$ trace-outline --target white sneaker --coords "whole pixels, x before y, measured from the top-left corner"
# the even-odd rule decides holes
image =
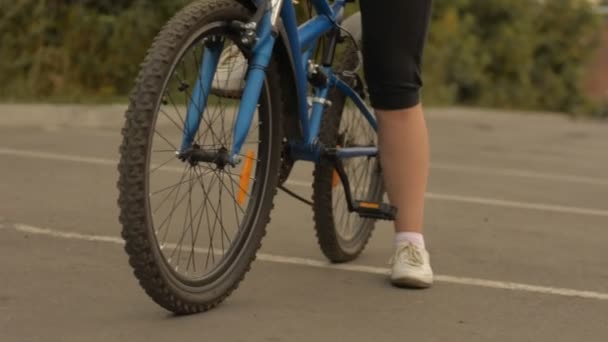
[[[245,78],[248,66],[248,62],[242,53],[236,45],[232,45],[223,50],[219,60],[216,72],[212,85],[212,93],[215,95],[224,97],[237,98],[241,97],[245,82]]]
[[[392,267],[390,279],[393,284],[397,286],[417,288],[427,288],[431,286],[433,282],[433,273],[430,264],[430,260],[429,253],[423,248],[417,246],[410,242],[405,242],[397,247],[394,255],[391,259],[390,263]]]

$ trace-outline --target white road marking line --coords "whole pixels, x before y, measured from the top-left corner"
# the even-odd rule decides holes
[[[14,229],[21,232],[37,235],[44,235],[58,238],[67,239],[90,241],[97,242],[104,242],[116,244],[124,244],[124,240],[119,237],[96,235],[84,234],[72,232],[62,231],[45,228],[41,228],[23,224],[13,224]]]
[[[549,173],[532,171],[520,169],[514,169],[508,168],[502,169],[496,168],[467,166],[449,163],[433,162],[431,165],[431,169],[450,171],[464,172],[484,174],[497,175],[516,177],[565,182],[579,183],[597,185],[608,185],[608,180],[590,177],[575,176]]]
[[[512,201],[488,198],[444,194],[430,193],[426,193],[426,199],[460,202],[493,206],[508,207],[522,209],[546,211],[593,216],[597,216],[608,217],[608,210],[584,208],[548,204]]]
[[[608,185],[608,179],[604,179],[582,176],[577,176],[540,172],[518,169],[504,168],[506,169],[483,167],[477,167],[452,163],[432,162],[430,168],[439,170],[498,175],[556,181],[580,183],[598,185]],[[107,159],[86,157],[82,156],[57,154],[53,153],[36,151],[7,148],[0,148],[0,154],[14,156],[21,156],[45,159],[88,163],[106,165],[116,165],[117,161]],[[305,186],[309,186],[308,182]]]
[[[35,151],[6,148],[0,148],[0,155],[5,155],[21,157],[27,157],[50,160],[72,162],[82,163],[95,165],[114,166],[118,166],[118,161],[109,159],[71,155],[58,154],[52,153]],[[183,168],[165,166],[162,170],[165,171],[173,171],[182,172]],[[153,164],[152,163],[151,169],[159,165]]]
[[[45,152],[7,148],[0,147],[0,154],[5,155],[19,157],[28,157],[40,159],[63,161],[84,163],[98,165],[107,165],[116,166],[118,161],[107,159],[70,155],[60,154]]]
[[[291,186],[294,186],[308,188],[312,189],[312,181],[306,181],[296,180],[294,179],[292,180],[289,179],[284,183]]]
[[[431,193],[427,193],[426,198],[433,200],[438,200],[469,203],[475,204],[523,209],[555,212],[562,213],[583,215],[608,217],[608,210],[589,208],[583,208],[549,204],[514,201],[490,198]],[[21,150],[6,148],[0,148],[0,155],[23,156],[41,159],[77,162],[98,165],[109,165],[113,166],[117,165],[117,161],[107,159],[77,156],[34,151]],[[285,184],[293,186],[311,188],[311,181],[288,180]],[[167,171],[183,172],[182,168],[165,166],[162,170]]]
[[[445,275],[436,275],[434,279],[438,282],[498,289],[536,293],[568,297],[574,297],[599,300],[608,300],[608,293],[561,288],[491,280]],[[386,268],[372,266],[349,264],[341,264],[337,265],[322,261],[311,259],[277,255],[262,253],[257,253],[257,259],[262,261],[327,269],[332,269],[364,273],[386,275],[390,271]],[[13,228],[19,232],[65,239],[110,243],[120,245],[124,245],[124,240],[118,237],[84,234],[37,227],[23,224],[14,224]]]

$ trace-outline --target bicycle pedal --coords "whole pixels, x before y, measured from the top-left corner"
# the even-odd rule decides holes
[[[361,201],[355,201],[355,206],[354,211],[358,213],[360,217],[364,218],[384,220],[395,220],[397,208],[390,205],[386,203],[380,203]]]

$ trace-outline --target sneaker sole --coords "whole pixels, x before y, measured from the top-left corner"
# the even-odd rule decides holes
[[[405,277],[401,277],[399,278],[391,279],[391,282],[394,286],[404,288],[410,288],[421,289],[428,288],[432,286],[432,280],[430,281],[425,281],[417,278]]]
[[[235,99],[239,99],[242,98],[243,90],[228,90],[216,88],[212,88],[211,93],[213,95],[225,98]]]

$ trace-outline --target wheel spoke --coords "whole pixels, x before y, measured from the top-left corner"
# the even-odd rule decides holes
[[[224,221],[223,220],[223,216],[222,201],[222,191],[224,187],[219,187],[218,212],[219,210],[220,220]],[[225,231],[226,230],[222,229],[222,234],[220,234],[222,253],[223,256],[225,254],[224,239],[224,235]],[[222,178],[221,180],[220,178],[220,182],[223,182]]]
[[[244,192],[244,194],[250,198],[251,198],[251,194],[245,189],[240,185],[241,184],[237,182],[231,177],[227,177],[235,184],[236,184],[239,189]],[[254,180],[255,182],[255,179]]]
[[[207,226],[207,228],[209,236],[211,236],[210,229],[211,225],[211,221],[209,215],[209,211],[207,205],[209,201],[209,197],[206,190],[205,186],[201,179],[203,177],[198,177],[199,181],[199,183],[204,194],[204,207],[203,212],[204,210]],[[209,260],[210,253],[212,253],[212,249],[208,248],[205,263],[205,269],[207,269]],[[210,241],[211,246],[213,242],[212,240],[211,240]]]
[[[213,87],[196,95],[195,88],[200,88],[198,76],[203,68],[201,62],[205,57],[204,45],[197,43],[189,47],[179,61],[171,65],[169,79],[161,92],[160,104],[153,118],[146,117],[147,124],[153,124],[148,141],[152,146],[144,151],[148,163],[145,188],[148,204],[147,213],[151,219],[149,226],[161,251],[161,257],[165,259],[164,265],[183,279],[188,279],[197,284],[204,284],[213,271],[224,266],[236,245],[249,237],[249,231],[253,228],[251,222],[256,216],[251,214],[260,203],[251,200],[264,188],[256,179],[260,165],[267,162],[267,155],[248,155],[249,150],[259,151],[266,138],[261,136],[261,126],[270,108],[264,96],[255,110],[254,118],[244,140],[244,150],[237,155],[249,164],[253,163],[253,173],[247,176],[249,182],[243,182],[241,167],[224,166],[201,162],[195,163],[180,160],[174,153],[180,152],[183,136],[189,128],[193,131],[193,142],[206,152],[217,152],[231,149],[239,101],[239,97],[225,96],[220,90],[232,90],[237,77],[242,78],[241,71],[246,60],[240,57],[224,61],[224,53],[237,53],[235,45],[227,43],[222,52],[221,77],[213,77]],[[185,127],[189,121],[188,115],[200,115],[199,127]],[[204,101],[194,102],[199,96],[209,101],[203,106]],[[263,94],[272,94],[264,83]],[[182,173],[161,172],[176,169]],[[240,80],[242,86],[245,80]]]
[[[191,248],[191,256],[193,268],[193,272],[197,273],[196,272],[195,253],[195,246],[197,239],[198,241],[198,236],[200,229],[200,227],[205,209],[206,198],[204,196],[201,200],[201,205],[199,209],[200,213],[198,217],[196,232],[195,231],[194,235]]]
[[[167,228],[165,231],[163,236],[162,243],[164,245],[166,241],[167,236],[171,226],[171,221],[174,213],[177,208],[185,198],[187,194],[185,194],[177,201],[181,187],[181,184],[180,184],[175,195],[173,203],[172,208],[169,214],[161,224],[157,230],[157,234],[161,229],[168,221]],[[185,175],[181,176],[185,178]]]
[[[231,182],[230,181],[231,191],[232,192],[228,191],[233,200],[233,205],[235,213],[235,217],[237,222],[237,228],[238,226],[240,231],[240,226],[241,226],[238,213],[237,208],[240,209],[244,216],[245,214],[245,213],[243,209],[242,209],[240,205],[237,206],[238,201],[236,199],[234,184]],[[230,176],[231,175],[227,176],[230,177]]]
[[[171,95],[169,92],[166,92],[166,95],[174,108],[183,126],[185,127],[185,122],[183,117]]]
[[[193,178],[191,176],[189,179],[182,181],[176,183],[160,189],[150,193],[150,196],[152,196],[165,191],[176,188],[179,185],[189,181]]]
[[[208,129],[211,133],[212,140],[216,145],[220,140],[219,138],[213,129],[212,124],[207,117],[210,116],[208,105],[204,108],[200,108],[199,105],[192,100],[192,93],[185,89],[183,92],[187,103],[194,103],[195,106],[198,113],[200,113],[202,117],[202,121],[206,123]],[[179,73],[176,72],[174,75],[178,78],[179,82],[183,84],[188,84],[183,77],[180,77]],[[209,94],[203,94],[203,98],[204,97],[208,98]],[[180,64],[183,70],[183,60]]]
[[[157,153],[174,153],[175,155],[175,152],[178,152],[172,149],[168,150],[164,150],[160,149],[162,150],[153,150],[150,152]]]
[[[177,264],[175,268],[178,271],[180,263],[184,237],[186,236],[186,228],[187,222],[189,217],[192,217],[192,186],[193,182],[190,181],[188,192],[188,205],[186,208],[186,212],[184,216],[182,231],[181,235],[177,244],[177,248],[175,248],[169,258],[172,259],[176,251],[178,252],[177,259]],[[191,168],[188,172],[191,173]]]
[[[155,131],[154,129],[155,134],[159,135],[164,141],[176,151],[178,151],[177,147],[174,145],[165,137],[155,129]]]
[[[152,212],[154,214],[159,210],[162,205],[171,195],[176,188],[173,188],[163,199]],[[188,167],[188,165],[187,165],[186,164],[185,169]],[[210,171],[205,174],[205,175],[209,173],[210,173]],[[182,185],[185,182],[181,182]],[[184,170],[184,171],[185,172],[187,170]]]
[[[228,191],[228,195],[233,199],[233,203],[235,203],[235,213],[237,208],[236,203],[238,203],[238,202],[234,193],[234,185],[231,181],[230,185],[231,183],[232,193],[230,190],[226,185],[224,181],[223,177],[221,177],[220,182],[221,185]],[[245,212],[241,206],[238,206],[238,207],[244,216]],[[222,175],[224,174],[228,174],[226,172],[222,172]]]
[[[158,165],[150,165],[155,167],[147,173],[150,175],[152,174],[156,171],[162,167],[168,164],[172,161],[176,160],[176,158],[177,157],[173,156],[172,157],[168,159],[162,163]]]
[[[210,250],[211,248],[210,254],[213,254],[213,239],[218,221],[219,219],[219,223],[221,230],[222,228],[225,232],[225,228],[222,221],[219,217],[218,211],[211,203],[210,206],[213,212],[215,217],[213,226],[213,230],[210,233]],[[209,195],[202,184],[200,177],[196,179],[198,179],[202,186],[202,187],[205,197],[209,197]],[[211,255],[212,259],[214,259],[214,255]],[[215,180],[216,179],[220,179],[216,176]],[[195,171],[196,173],[196,169],[194,169]]]
[[[159,110],[163,115],[169,119],[169,120],[178,130],[178,132],[183,133],[183,128],[178,125],[162,108],[159,108]]]

